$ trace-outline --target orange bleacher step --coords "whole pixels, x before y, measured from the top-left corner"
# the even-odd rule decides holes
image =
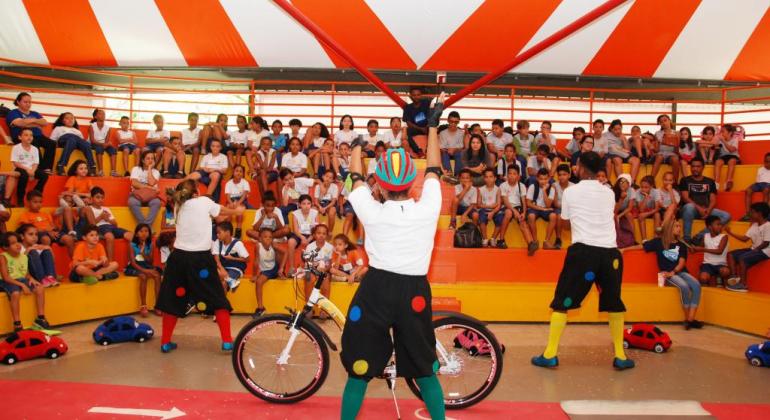
[[[455,297],[432,297],[432,309],[434,313],[440,311],[461,312],[461,301]]]

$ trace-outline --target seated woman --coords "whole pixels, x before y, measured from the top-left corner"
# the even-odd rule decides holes
[[[474,186],[478,187],[484,184],[482,175],[485,169],[494,167],[493,155],[486,150],[485,142],[481,136],[477,134],[472,134],[469,139],[468,146],[463,153],[462,158],[462,168],[470,170],[472,177],[472,182]]]
[[[160,178],[160,173],[155,167],[155,153],[149,150],[144,150],[140,157],[140,166],[135,166],[131,171],[130,179],[131,181],[131,193],[128,198],[128,207],[139,225],[142,223],[152,226],[161,206],[161,201],[158,196],[159,188],[158,182]],[[144,205],[149,206],[149,214],[145,217],[140,208]]]
[[[42,130],[48,123],[41,115],[35,111],[31,110],[32,102],[31,95],[25,92],[21,92],[17,96],[13,103],[17,108],[8,113],[6,117],[6,122],[10,130],[11,141],[16,144],[20,143],[19,138],[20,133],[23,128],[28,128],[32,129],[33,135],[32,145],[43,150],[42,156],[40,162],[40,168],[49,175],[51,175],[56,152],[56,142],[43,135]]]

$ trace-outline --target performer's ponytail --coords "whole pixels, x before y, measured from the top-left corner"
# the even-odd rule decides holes
[[[174,207],[174,211],[175,217],[177,217],[179,209],[187,200],[194,198],[197,193],[197,184],[195,180],[186,180],[179,183],[174,189],[168,188],[166,191],[167,199]]]

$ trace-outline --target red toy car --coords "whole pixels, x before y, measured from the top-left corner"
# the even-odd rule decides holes
[[[668,350],[671,346],[672,342],[668,334],[662,331],[653,324],[640,323],[633,324],[632,328],[624,330],[624,348],[634,347],[653,351],[657,353],[662,353]]]
[[[55,359],[67,352],[68,348],[66,344],[61,338],[50,336],[40,331],[28,330],[24,330],[10,335],[0,342],[0,361],[6,364],[11,365],[17,362],[40,357],[47,357],[51,359]]]

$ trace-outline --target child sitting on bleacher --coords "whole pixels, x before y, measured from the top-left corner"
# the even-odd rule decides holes
[[[156,241],[156,245],[159,249],[161,264],[165,264],[173,249],[173,245],[176,237],[176,215],[175,215],[173,203],[169,200],[165,205],[163,215],[161,221],[161,230]]]
[[[548,169],[542,168],[537,172],[536,181],[530,184],[527,191],[527,213],[528,223],[533,236],[534,241],[537,241],[537,227],[536,222],[538,218],[542,219],[548,223],[545,240],[543,243],[543,249],[555,249],[555,245],[550,240],[555,234],[557,214],[554,211],[553,204],[555,197],[555,190],[550,183],[550,177]]]
[[[660,207],[659,212],[662,217],[661,223],[655,227],[656,234],[660,232],[662,224],[669,220],[672,220],[676,218],[677,213],[681,199],[681,195],[675,185],[674,176],[671,171],[664,173],[662,180],[663,184],[662,188],[655,190],[656,194],[656,198],[659,202]]]
[[[367,134],[363,135],[364,146],[362,150],[367,157],[371,158],[375,156],[375,152],[374,148],[377,143],[384,141],[384,137],[378,132],[379,128],[379,124],[377,120],[372,119],[367,122]],[[351,144],[345,143],[348,147],[348,151]],[[342,142],[338,147],[341,151]]]
[[[74,250],[75,237],[71,235],[61,232],[59,228],[54,224],[53,217],[50,213],[42,212],[42,193],[32,190],[27,193],[26,200],[27,210],[20,215],[18,222],[20,225],[27,223],[34,225],[38,230],[38,244],[50,246],[55,243],[66,246],[71,256]]]
[[[148,280],[153,280],[155,296],[157,298],[160,289],[161,277],[161,269],[153,265],[152,232],[151,227],[146,224],[137,224],[128,249],[128,263],[124,272],[126,276],[137,276],[140,282],[140,314],[143,318],[148,316],[148,309],[146,301],[147,289],[147,284]],[[154,309],[156,315],[161,316],[160,310]]]
[[[239,115],[236,118],[237,128],[229,132],[229,139],[226,148],[226,153],[230,166],[233,167],[241,164],[243,155],[247,148],[249,142],[248,138],[250,134],[248,130],[248,124],[245,116]]]
[[[533,239],[533,235],[526,220],[527,210],[526,198],[527,188],[520,180],[520,172],[518,166],[514,165],[510,165],[507,169],[507,180],[499,186],[501,197],[505,210],[500,236],[505,239],[508,226],[511,220],[516,220],[528,248],[528,255],[532,257],[538,248],[538,242]]]
[[[225,194],[227,198],[227,207],[234,209],[242,205],[247,209],[254,209],[247,200],[250,193],[250,187],[249,182],[244,179],[244,174],[245,168],[239,164],[233,167],[232,172],[232,178],[225,184]],[[241,238],[243,219],[242,215],[232,217],[236,225],[235,234],[235,238]]]
[[[745,191],[745,202],[746,214],[741,219],[741,221],[750,221],[749,210],[752,200],[753,193],[760,192],[763,194],[763,202],[770,204],[770,151],[764,155],[763,167],[758,168],[755,183],[751,184]]]
[[[162,178],[183,178],[185,175],[185,166],[186,156],[182,140],[179,136],[171,136],[163,151],[163,169]]]
[[[0,282],[0,290],[4,291],[9,297],[14,333],[23,330],[20,318],[20,306],[21,294],[27,295],[34,294],[36,299],[37,313],[34,324],[41,329],[49,329],[50,327],[45,317],[44,310],[45,303],[44,286],[32,277],[28,270],[28,257],[22,251],[22,245],[17,234],[13,232],[0,234],[0,246],[4,252],[0,257],[0,274],[3,278]]]
[[[263,302],[263,292],[264,284],[269,280],[275,279],[284,274],[280,270],[283,252],[273,246],[273,232],[268,228],[261,228],[258,233],[258,239],[256,245],[256,257],[254,261],[254,271],[250,281],[255,282],[255,290],[257,305],[253,317],[258,318],[266,311]]]
[[[313,197],[313,204],[320,214],[327,216],[327,224],[330,231],[333,231],[336,220],[338,199],[339,195],[339,187],[334,181],[336,178],[334,172],[328,171],[323,174],[321,183],[315,186]]]
[[[240,279],[244,274],[248,260],[249,254],[242,241],[233,237],[233,225],[229,222],[223,222],[218,224],[216,228],[217,236],[217,240],[213,242],[211,250],[217,264],[219,276],[225,286],[225,290],[235,291],[240,283]]]
[[[548,159],[549,149],[547,145],[539,145],[534,155],[529,157],[527,163],[527,171],[528,175],[527,184],[531,185],[537,182],[537,175],[541,169],[545,169],[548,173],[550,178],[553,174],[551,161]]]
[[[65,184],[65,190],[59,195],[59,207],[56,214],[62,216],[63,220],[63,224],[69,234],[73,236],[77,236],[74,227],[75,223],[74,219],[78,216],[81,209],[85,207],[90,199],[91,190],[93,187],[92,179],[87,176],[88,172],[87,164],[82,160],[76,160],[68,171],[68,178]]]
[[[636,241],[634,235],[634,225],[633,221],[635,217],[637,208],[636,205],[637,199],[636,192],[631,185],[632,183],[630,175],[625,173],[618,176],[617,180],[613,188],[616,203],[615,208],[615,222],[618,248],[620,249],[635,245]]]
[[[99,241],[98,227],[94,225],[88,225],[83,230],[83,240],[78,242],[73,253],[71,265],[70,280],[73,282],[81,282],[87,285],[93,285],[102,280],[112,280],[118,278],[118,263],[107,258],[106,252],[104,247]]]
[[[299,208],[293,211],[290,216],[293,229],[292,233],[288,239],[288,267],[289,265],[288,276],[294,275],[295,262],[293,256],[297,247],[306,247],[309,243],[312,237],[315,226],[319,224],[318,216],[319,212],[312,208],[312,200],[309,195],[303,194],[298,198]]]
[[[282,156],[280,166],[282,170],[287,169],[296,177],[307,177],[308,157],[301,151],[302,145],[302,141],[298,138],[294,137],[289,140],[288,146],[289,152],[283,155]],[[321,166],[319,161],[318,166]],[[313,165],[315,169],[317,166]]]
[[[726,182],[724,185],[724,191],[731,192],[733,185],[733,178],[735,170],[735,166],[740,163],[739,144],[744,138],[743,130],[731,124],[724,124],[721,128],[718,138],[720,145],[719,154],[715,161],[714,168],[714,178],[717,188],[721,190],[720,179],[721,181],[721,169],[726,163],[728,167],[726,177]]]
[[[482,247],[498,247],[498,240],[504,215],[504,211],[500,211],[501,205],[500,190],[495,184],[495,173],[493,169],[489,168],[484,171],[483,175],[484,185],[478,188],[477,206],[478,218],[478,225],[481,233],[482,241]],[[487,226],[490,219],[494,222],[495,228],[491,238],[487,240]],[[501,248],[505,247],[504,237],[501,237]]]
[[[655,189],[655,180],[650,174],[641,179],[640,183],[640,187],[637,193],[637,206],[638,210],[637,219],[642,242],[647,240],[647,231],[646,220],[651,217],[653,218],[655,232],[661,226],[662,220],[662,216],[660,210],[662,206],[660,199],[658,190]]]
[[[279,179],[278,168],[278,152],[272,148],[272,143],[269,137],[263,137],[260,141],[259,148],[253,155],[251,159],[247,159],[252,172],[251,177],[258,181],[258,185],[260,189],[260,193],[263,194],[269,189],[269,185],[275,182]]]
[[[16,195],[16,205],[20,207],[24,206],[24,199],[29,179],[37,179],[34,189],[42,193],[49,177],[47,173],[39,167],[40,161],[39,149],[32,144],[33,138],[33,134],[31,128],[22,128],[19,136],[19,143],[12,146],[10,160],[15,171],[6,175],[5,180],[5,186],[4,203],[10,207],[11,205],[10,200],[15,189]]]
[[[333,239],[334,252],[332,256],[330,272],[334,281],[346,281],[350,284],[361,280],[368,270],[355,244],[344,234],[338,234]]]
[[[377,160],[385,153],[386,149],[384,142],[378,142],[375,147],[375,157],[369,159],[367,166],[367,170],[365,175],[369,176],[370,175],[374,174],[376,170]]]
[[[451,210],[450,229],[457,229],[457,215],[461,215],[461,223],[466,223],[468,218],[472,218],[474,223],[478,221],[478,216],[475,211],[476,205],[478,201],[478,192],[477,188],[473,186],[471,172],[469,169],[463,168],[459,175],[459,184],[454,187],[455,193],[451,205]]]
[[[282,212],[276,206],[276,198],[272,192],[268,191],[262,198],[263,207],[256,211],[254,222],[251,229],[247,230],[246,235],[254,241],[258,241],[262,238],[260,232],[264,229],[269,229],[272,233],[272,237],[278,240],[284,240],[290,233],[289,227],[285,222]]]
[[[334,251],[332,244],[327,241],[328,235],[328,227],[323,224],[318,224],[312,228],[312,237],[313,241],[308,244],[303,253],[307,255],[317,251],[318,253],[313,261],[320,264],[316,267],[321,271],[328,271],[331,265],[332,256]],[[309,297],[311,293],[316,280],[316,276],[310,273],[306,273],[304,290],[305,297]],[[324,280],[320,288],[321,293],[330,300],[330,278],[328,275]],[[322,319],[326,318],[325,313],[321,312]]]
[[[98,108],[93,111],[89,129],[89,138],[92,148],[96,155],[97,176],[104,176],[104,153],[108,153],[112,169],[111,176],[115,177],[119,176],[116,170],[116,150],[110,142],[110,126],[105,123],[106,115],[104,110]]]
[[[91,204],[82,210],[79,226],[81,235],[83,234],[83,228],[88,225],[96,225],[99,234],[105,241],[106,254],[109,261],[114,261],[114,243],[115,239],[120,238],[130,241],[133,235],[130,232],[117,226],[117,221],[109,208],[103,205],[105,198],[105,191],[99,186],[91,188]]]
[[[538,148],[542,145],[548,146],[549,150],[547,157],[551,162],[552,167],[558,167],[561,161],[560,157],[556,152],[556,143],[557,145],[556,137],[551,133],[552,125],[551,121],[544,121],[541,123],[540,132],[535,137],[535,142]]]
[[[190,173],[185,179],[189,179],[198,181],[207,186],[207,190],[206,195],[210,196],[213,201],[218,203],[220,198],[220,181],[224,175],[228,168],[228,159],[224,154],[220,153],[222,149],[222,143],[219,139],[212,138],[208,143],[211,152],[203,156],[196,171]]]
[[[751,204],[750,211],[750,219],[752,223],[745,235],[735,234],[728,225],[724,229],[729,235],[743,242],[751,241],[752,245],[750,248],[737,249],[728,253],[728,264],[733,277],[727,279],[726,289],[731,291],[744,292],[748,291],[747,283],[748,269],[770,258],[770,224],[767,217],[770,216],[770,207],[767,203],[761,202]]]
[[[23,247],[22,252],[27,255],[29,271],[33,278],[39,282],[45,287],[54,287],[60,284],[57,278],[53,253],[50,246],[42,245],[38,244],[38,232],[36,227],[31,224],[22,224],[16,230]]]
[[[352,205],[347,199],[351,191],[343,187],[339,199],[339,203],[343,220],[343,226],[342,230],[343,234],[349,237],[351,229],[355,229],[357,237],[357,245],[362,246],[364,242],[365,235],[362,224],[358,220]]]
[[[305,195],[309,194],[310,187],[316,183],[316,180],[311,178],[303,177],[296,178],[289,168],[283,168],[280,173],[280,177],[282,181],[281,204],[281,210],[285,220],[289,221],[289,214],[297,209],[298,205],[298,199],[301,195]]]
[[[285,148],[289,137],[285,134],[282,133],[283,129],[283,125],[281,119],[275,119],[271,124],[271,131],[272,131],[268,137],[271,139],[271,147],[279,153],[282,153]]]
[[[56,141],[63,150],[57,163],[56,168],[57,175],[64,175],[64,169],[68,164],[70,156],[74,150],[80,150],[87,162],[87,174],[92,177],[95,173],[95,164],[90,143],[84,139],[83,134],[80,130],[77,121],[72,113],[66,112],[61,114],[54,123],[54,128],[50,135],[51,140]]]
[[[719,147],[719,140],[715,135],[715,128],[712,126],[705,126],[701,133],[701,138],[695,142],[698,148],[698,153],[701,158],[707,164],[711,164],[715,162],[716,152]]]
[[[127,116],[123,116],[120,118],[119,125],[120,129],[116,131],[118,140],[118,145],[117,149],[122,153],[122,158],[124,170],[124,176],[130,176],[129,168],[131,168],[129,161],[129,156],[134,155],[134,164],[138,166],[141,151],[138,147],[138,140],[134,131],[129,129],[130,121]]]
[[[521,156],[527,159],[535,153],[536,147],[535,137],[529,132],[530,124],[527,120],[521,120],[516,123],[517,132],[513,137],[513,143],[516,148],[517,155]]]
[[[145,141],[145,146],[143,150],[152,152],[155,156],[155,161],[159,165],[162,161],[162,157],[164,149],[170,138],[170,132],[164,129],[164,120],[163,116],[159,114],[155,114],[153,117],[153,122],[155,125],[155,130],[148,130]]]
[[[519,174],[526,173],[527,163],[523,157],[517,155],[515,146],[512,144],[508,144],[504,146],[503,156],[497,161],[497,175],[498,179],[497,184],[499,185],[506,182],[508,175],[508,168],[511,166],[516,166]]]
[[[332,160],[332,166],[334,170],[338,175],[338,180],[343,181],[346,179],[349,172],[351,153],[350,145],[343,143],[339,147],[335,155]],[[372,156],[375,157],[375,146],[372,144]],[[383,143],[380,141],[376,143]]]
[[[571,171],[569,165],[565,164],[559,164],[556,171],[557,177],[557,182],[554,182],[552,185],[556,192],[553,206],[557,216],[555,245],[556,249],[561,249],[562,243],[561,235],[564,228],[564,224],[560,216],[561,214],[561,206],[564,190],[574,185],[570,180]]]
[[[730,275],[730,270],[727,265],[728,241],[728,235],[722,232],[723,226],[721,219],[712,215],[707,217],[705,221],[708,231],[704,236],[704,247],[693,247],[693,251],[704,253],[703,261],[700,267],[699,274],[699,281],[703,284],[707,284],[712,287],[717,285],[717,277],[721,277],[723,284]]]

